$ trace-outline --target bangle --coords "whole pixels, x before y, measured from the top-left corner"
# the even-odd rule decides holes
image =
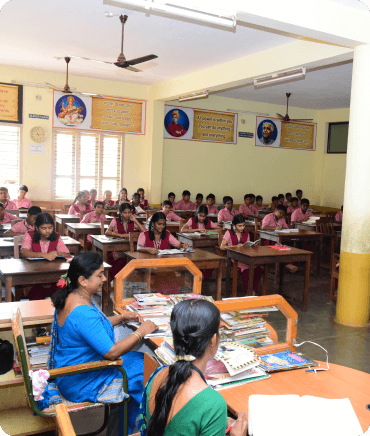
[[[139,342],[143,339],[140,333],[136,331],[132,333],[134,335],[138,338]]]
[[[121,323],[125,322],[124,321],[124,314],[121,314]]]

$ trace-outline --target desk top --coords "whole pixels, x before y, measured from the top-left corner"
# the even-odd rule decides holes
[[[249,247],[244,247],[230,246],[226,248],[227,252],[234,252],[239,254],[244,255],[249,258],[268,257],[288,256],[297,255],[310,255],[313,253],[308,251],[299,249],[293,247],[289,250],[277,250],[267,247],[269,246]]]
[[[129,238],[122,238],[112,237],[113,240],[107,240],[105,235],[91,235],[92,240],[96,240],[100,242],[101,244],[106,245],[110,245],[120,243],[125,244],[129,244]]]
[[[173,255],[153,255],[147,252],[143,252],[139,251],[135,252],[127,252],[125,253],[129,258],[142,260],[160,258],[168,259],[169,258],[186,257],[194,262],[206,261],[223,260],[223,257],[218,256],[210,252],[199,249],[194,249],[194,253],[188,253]]]
[[[75,216],[77,215],[69,214],[57,214],[56,213],[55,218],[64,219],[62,220],[69,219],[75,219],[79,222],[80,221],[80,217]],[[114,217],[108,216],[107,215],[107,220],[112,220],[113,218]]]
[[[10,327],[12,315],[14,310],[20,309],[23,323],[38,321],[51,321],[55,310],[50,299],[44,300],[30,301],[12,302],[4,302],[0,304],[0,328]]]
[[[192,240],[218,240],[218,233],[217,235],[213,235],[207,234],[200,236],[201,235],[196,235],[193,233],[188,233],[184,232],[186,233],[176,233],[177,236],[180,236],[191,239]],[[215,231],[214,229],[213,231]]]
[[[9,236],[9,237],[0,238],[0,249],[3,248],[10,248],[14,246],[14,237]],[[65,236],[61,236],[62,239],[64,243],[67,247],[70,246],[81,246],[80,242],[72,238]],[[20,244],[21,246],[21,242],[20,240]]]
[[[79,223],[67,223],[65,224],[66,226],[75,230],[98,229],[102,228],[101,227],[101,223],[81,223],[77,222]],[[109,226],[106,224],[104,226],[107,230]]]
[[[319,236],[323,236],[325,234],[319,232],[307,230],[299,229],[299,231],[297,232],[288,232],[290,233],[280,232],[273,235],[272,235],[268,232],[273,232],[273,230],[266,230],[262,229],[258,231],[262,237],[263,232],[270,236],[289,238],[302,238]]]

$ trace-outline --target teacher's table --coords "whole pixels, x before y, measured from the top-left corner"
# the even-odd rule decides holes
[[[192,233],[177,233],[176,236],[178,240],[182,243],[188,243],[192,248],[213,247],[218,246],[218,234],[215,235],[205,234],[201,236],[197,235],[195,235]]]
[[[6,299],[7,303],[12,301],[12,287],[18,285],[46,284],[57,283],[61,275],[65,274],[68,271],[70,264],[64,260],[58,259],[51,261],[35,259],[36,260],[20,259],[2,259],[0,265],[0,280],[5,282]],[[108,306],[108,281],[106,281],[103,286],[102,295],[102,309],[105,314],[107,314]],[[111,266],[105,263],[104,264],[104,269],[106,277]]]
[[[248,295],[252,295],[253,289],[254,266],[260,265],[264,265],[263,290],[261,295],[267,295],[269,265],[272,264],[280,263],[279,293],[282,293],[283,280],[284,264],[294,262],[305,262],[304,288],[302,301],[292,300],[302,307],[303,311],[307,311],[307,307],[309,288],[310,262],[312,253],[311,252],[295,248],[285,251],[280,251],[264,246],[244,247],[230,246],[226,248],[227,254],[227,266],[226,287],[228,294],[230,289],[231,269],[231,261],[234,261],[232,274],[233,278],[232,289],[232,296],[236,298],[237,292],[237,278],[238,276],[237,261],[247,264],[249,268],[249,272]]]
[[[129,260],[134,259],[144,260],[149,259],[158,258],[156,257],[165,258],[172,258],[185,257],[189,259],[200,269],[216,269],[216,299],[221,301],[221,292],[222,272],[222,268],[223,258],[212,253],[199,249],[194,249],[194,253],[186,253],[174,255],[153,255],[147,252],[127,252],[125,253]]]
[[[317,276],[320,274],[322,244],[324,233],[320,233],[315,231],[301,230],[300,228],[298,232],[292,232],[288,233],[282,232],[277,232],[269,230],[260,230],[259,232],[261,241],[263,239],[286,245],[295,246],[297,242],[316,242],[316,247],[315,260]]]
[[[360,371],[339,365],[330,363],[330,370],[316,373],[306,373],[306,368],[294,370],[271,373],[271,378],[260,381],[226,389],[219,391],[226,401],[229,411],[236,415],[239,412],[246,412],[248,417],[248,401],[250,395],[297,395],[302,396],[306,395],[331,399],[336,399],[349,398],[362,427],[363,431],[367,430],[370,424],[370,411],[366,409],[366,405],[370,403],[370,374]],[[326,363],[318,361],[321,368],[326,368]]]
[[[8,256],[14,256],[14,237],[6,237],[0,239],[0,258]],[[61,238],[71,254],[78,254],[81,250],[81,243],[71,238],[66,236],[62,236]],[[20,244],[21,246],[21,241]]]
[[[167,221],[166,224],[166,230],[168,230],[171,234],[176,235],[176,233],[180,232],[180,221]],[[147,229],[149,228],[149,224],[146,220],[144,223],[145,228]]]
[[[82,223],[65,223],[68,231],[68,236],[72,237],[74,235],[77,240],[81,238],[83,239],[83,248],[85,252],[87,249],[87,234],[96,235],[101,234],[101,223],[88,223],[90,224]],[[107,224],[104,227],[106,231],[109,227]]]
[[[9,224],[1,224],[0,227],[0,236],[4,236],[4,233],[9,230],[10,230],[11,226],[10,222]]]

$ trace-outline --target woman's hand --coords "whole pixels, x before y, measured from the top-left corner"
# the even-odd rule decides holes
[[[137,331],[141,334],[142,338],[143,337],[148,334],[155,332],[157,329],[158,331],[158,327],[156,324],[149,320],[143,322]]]
[[[282,225],[280,225],[276,227],[276,230],[282,230],[283,229]]]
[[[236,246],[238,247],[242,247],[245,245],[241,243],[240,243]]]
[[[120,238],[127,239],[129,238],[129,234],[118,234]]]
[[[138,221],[135,217],[135,216],[131,214],[129,218],[129,220],[135,222],[133,223],[138,223]]]
[[[204,228],[200,229],[195,230],[198,231],[202,233],[207,233],[207,230]]]
[[[43,252],[42,257],[45,259],[49,261],[52,261],[56,259],[57,255],[57,251],[53,251],[49,253],[44,253]]]
[[[149,248],[147,251],[149,252],[147,253],[154,254],[152,255],[157,254],[159,253],[159,250],[155,248]]]
[[[245,436],[247,435],[248,425],[248,421],[245,417],[245,412],[241,413],[238,413],[238,416],[233,427],[230,431],[229,435],[232,436]]]
[[[143,319],[141,315],[135,312],[131,312],[129,313],[124,313],[122,317],[125,322],[136,321],[143,323]]]

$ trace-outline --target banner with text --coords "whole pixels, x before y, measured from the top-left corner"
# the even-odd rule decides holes
[[[198,141],[217,142],[236,144],[237,140],[237,136],[236,132],[237,126],[237,114],[213,111],[184,107],[173,106],[165,105],[164,133],[164,138],[171,139],[182,139]]]
[[[23,86],[4,83],[0,83],[0,122],[3,122],[21,124],[22,122],[22,108]]]
[[[316,147],[316,123],[293,122],[293,121],[286,122],[276,118],[256,117],[256,146],[304,150],[314,151]]]

